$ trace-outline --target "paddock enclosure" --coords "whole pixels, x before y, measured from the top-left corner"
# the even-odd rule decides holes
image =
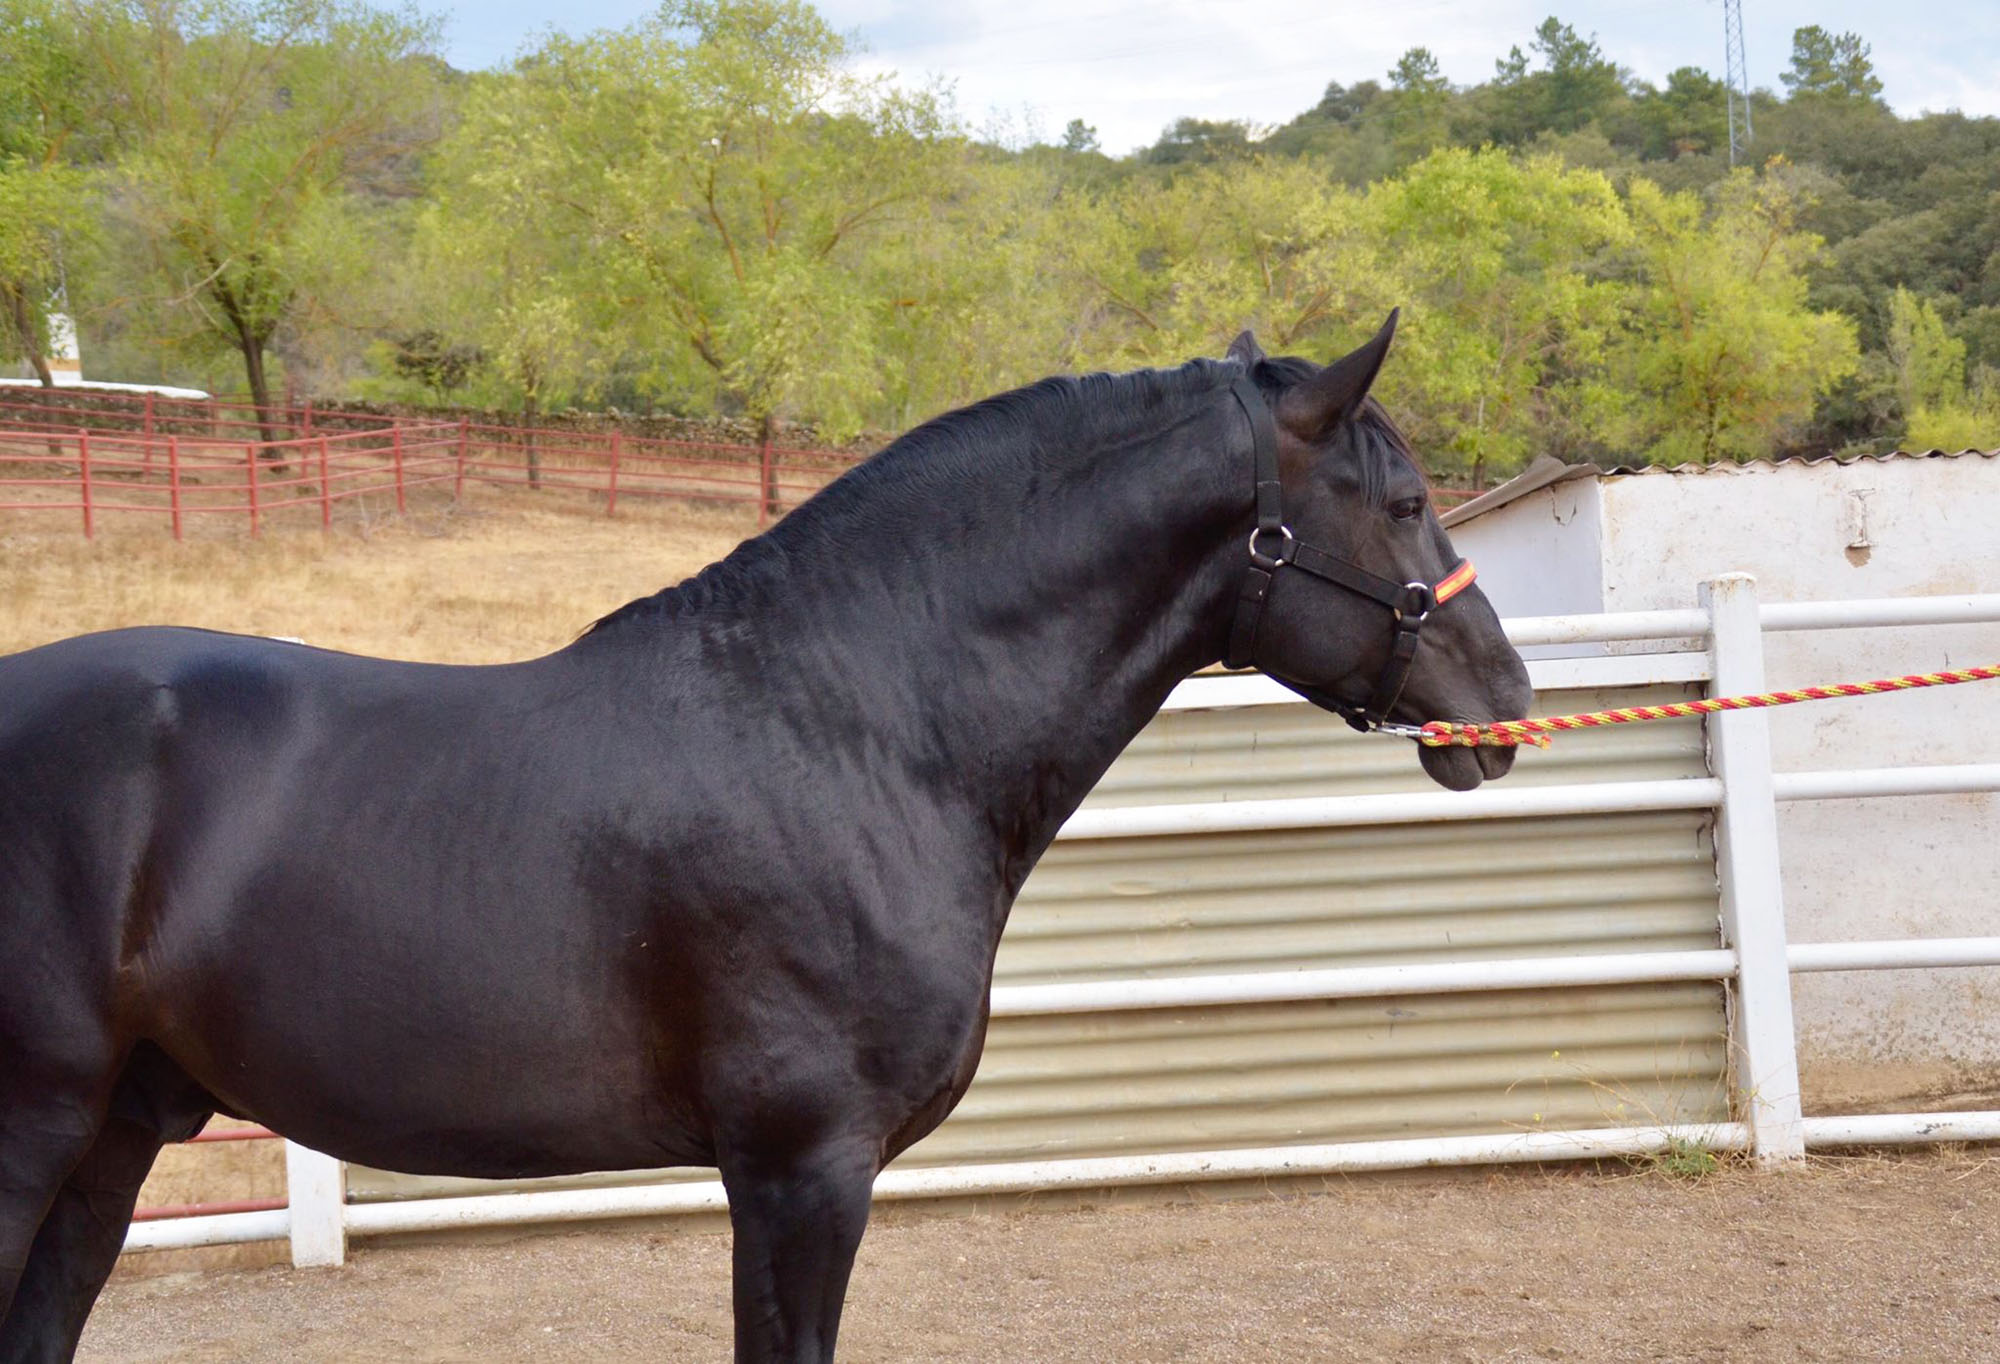
[[[1779,801],[1902,797],[2000,790],[2000,763],[1773,774],[1757,711],[1565,735],[1551,752],[1531,754],[1504,785],[1468,794],[1425,791],[1403,745],[1355,735],[1259,677],[1199,677],[1184,684],[1066,828],[1025,889],[1000,951],[991,1038],[979,1078],[953,1118],[881,1177],[882,1199],[1321,1175],[1416,1166],[1534,1162],[1699,1149],[1783,1164],[1810,1148],[1993,1138],[1995,1113],[1806,1115],[1789,1018],[1790,972],[2000,963],[2000,939],[1893,941],[1893,923],[1864,943],[1787,944],[1774,813]],[[340,1262],[349,1237],[720,1209],[722,1193],[706,1170],[629,1173],[497,1184],[349,1168],[292,1147],[287,1207],[137,1225],[128,1249],[288,1238],[296,1264]],[[1762,632],[2000,621],[1996,596],[1760,606],[1747,578],[1712,583],[1704,609],[1512,620],[1509,635],[1520,645],[1656,640],[1655,652],[1536,659],[1531,666],[1542,714],[1762,688]]]
[[[1403,744],[1358,736],[1259,678],[1192,678],[1111,772],[1029,881],[1000,953],[992,1045],[960,1113],[886,1175],[844,1336],[854,1357],[908,1357],[929,1333],[949,1342],[936,1357],[1095,1358],[1992,1358],[1984,1324],[1999,1315],[1984,1148],[1915,1163],[1809,1160],[1803,1179],[1739,1169],[1693,1184],[1576,1173],[1554,1161],[1614,1155],[1646,1171],[1686,1151],[1751,1152],[1789,1168],[1786,1149],[1989,1140],[2000,1133],[1992,1091],[1923,1098],[1924,1113],[1850,1112],[1811,1085],[1743,1084],[1789,1054],[1782,1029],[1745,1030],[1746,1002],[1778,1003],[1784,973],[2000,962],[1994,939],[1912,940],[1895,905],[1844,943],[1786,941],[1777,861],[1745,864],[1718,836],[1718,806],[1734,791],[1737,814],[1808,800],[1906,812],[1994,810],[2000,760],[1985,719],[1969,725],[1948,766],[1789,773],[1726,758],[1768,721],[1753,714],[1593,731],[1524,757],[1507,782],[1467,796],[1428,790]],[[168,1152],[166,1164],[233,1171],[148,1196],[162,1216],[134,1227],[128,1248],[264,1241],[303,1264],[361,1253],[341,1271],[114,1282],[86,1345],[86,1358],[236,1358],[280,1348],[301,1357],[561,1358],[720,1353],[726,1340],[726,1251],[708,1171],[623,1174],[516,1186],[408,1178],[330,1163],[281,1143],[232,1141]],[[1969,595],[1845,602],[1758,602],[1748,584],[1725,584],[1707,608],[1513,619],[1508,633],[1524,649],[1593,654],[1531,661],[1538,714],[1761,688],[1763,647],[1745,617],[1790,641],[1893,631],[1912,642],[1912,667],[2000,660],[2000,597]],[[1528,1165],[1549,1177],[1547,1201],[1512,1202],[1536,1179],[1466,1175],[1421,1189],[1347,1181],[1344,1173],[1441,1163]],[[571,1233],[509,1245],[412,1246],[427,1230],[537,1224]],[[1155,1182],[1188,1206],[1129,1209],[1118,1185]],[[1535,1236],[1547,1293],[1502,1282]],[[958,1255],[999,1255],[999,1280],[967,1283]],[[1958,689],[1971,716],[1990,716],[2000,682]],[[1939,852],[1898,841],[1881,847],[1883,864]],[[1950,657],[1928,657],[1933,625],[1953,631]],[[927,1286],[908,1300],[885,1285],[908,1273]],[[1847,710],[1908,705],[1895,698],[1825,703]],[[638,1223],[600,1220],[679,1209],[692,1215]],[[130,1270],[171,1269],[173,1257],[139,1254]],[[1774,686],[1851,678],[1774,674]],[[1725,917],[1726,885],[1752,917]]]

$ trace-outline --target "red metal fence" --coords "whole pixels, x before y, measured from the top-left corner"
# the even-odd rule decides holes
[[[136,1207],[133,1214],[133,1221],[177,1220],[183,1218],[232,1213],[271,1211],[288,1207],[290,1201],[285,1197],[211,1201]],[[187,1140],[194,1143],[204,1143],[283,1140],[278,1134],[262,1126],[226,1128],[209,1127]]]
[[[0,509],[70,513],[88,537],[110,513],[161,517],[181,539],[191,518],[222,515],[244,518],[253,536],[272,515],[303,512],[330,526],[341,504],[358,499],[404,512],[417,489],[446,487],[455,499],[472,483],[528,488],[592,500],[611,516],[632,499],[665,498],[699,503],[752,505],[761,522],[802,501],[859,460],[842,452],[725,443],[638,439],[619,432],[582,432],[287,409],[257,410],[246,405],[80,393],[42,401],[0,398]]]
[[[94,535],[105,516],[134,513],[160,517],[180,539],[191,519],[214,516],[244,516],[253,536],[272,515],[304,512],[330,527],[337,505],[373,494],[405,511],[413,490],[458,481],[462,466],[460,428],[448,425],[323,435],[273,442],[229,442],[173,435],[157,436],[10,425],[0,428],[0,499],[0,509],[72,513],[85,536]]]
[[[180,539],[193,519],[241,516],[254,537],[272,515],[316,515],[325,528],[346,502],[406,512],[413,495],[427,489],[462,497],[468,483],[529,488],[600,504],[608,516],[633,499],[665,498],[690,503],[753,506],[760,525],[810,496],[860,459],[837,451],[631,437],[623,433],[524,428],[291,408],[257,409],[246,404],[79,392],[0,399],[0,510],[68,513],[88,537],[106,516],[156,516]],[[1465,490],[1437,489],[1441,505],[1473,495]]]

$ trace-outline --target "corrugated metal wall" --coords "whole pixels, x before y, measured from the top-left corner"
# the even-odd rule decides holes
[[[1342,1000],[995,1019],[977,1081],[949,1121],[903,1158],[911,1165],[1725,1119],[1726,1039],[1721,986],[1689,983]],[[1715,947],[1718,941],[1715,869],[1705,813],[1661,813],[1057,842],[1024,888],[1000,948],[995,980],[1005,984],[1320,967]],[[1089,799],[1092,807],[1430,790],[1407,745],[1357,733],[1304,703],[1166,712],[1145,730]],[[1566,734],[1552,750],[1521,755],[1510,785],[1706,776],[1699,723],[1688,720]],[[1587,710],[1699,695],[1694,686],[1540,693],[1534,713]],[[354,1169],[349,1188],[360,1199],[492,1190],[478,1181],[407,1178]],[[638,1181],[630,1174],[497,1187]]]

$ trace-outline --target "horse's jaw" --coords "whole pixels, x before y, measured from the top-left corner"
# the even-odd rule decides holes
[[[1500,778],[1512,767],[1514,749],[1501,747],[1433,747],[1420,745],[1418,749],[1420,763],[1427,774],[1440,785],[1452,790],[1467,791],[1476,788],[1485,778]]]

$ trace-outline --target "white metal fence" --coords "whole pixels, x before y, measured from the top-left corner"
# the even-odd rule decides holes
[[[1760,1164],[1792,1162],[1812,1147],[2000,1139],[2000,1112],[1803,1117],[1789,979],[1791,972],[2000,965],[2000,937],[1787,944],[1775,808],[1779,801],[2000,791],[2000,763],[1774,773],[1766,714],[1752,709],[1708,717],[1711,777],[1515,788],[1084,809],[1059,838],[1139,837],[1217,831],[1307,829],[1633,811],[1714,810],[1722,916],[1716,949],[1414,964],[995,987],[991,1000],[995,1017],[1295,1000],[1676,981],[1722,981],[1729,987],[1733,1122],[1445,1137],[885,1170],[875,1188],[880,1199],[1642,1155],[1683,1143],[1752,1154]],[[1683,654],[1544,660],[1530,665],[1539,686],[1637,680],[1706,680],[1717,695],[1764,691],[1763,632],[2000,622],[2000,595],[1759,605],[1749,576],[1732,574],[1703,585],[1701,609],[1510,620],[1506,633],[1517,646],[1644,640],[1706,640],[1705,667]],[[349,1203],[339,1161],[287,1144],[289,1209],[140,1223],[127,1234],[128,1251],[289,1238],[296,1265],[339,1264],[352,1235],[724,1209],[722,1185],[711,1181]],[[1170,698],[1169,708],[1195,709],[1291,702],[1296,698],[1262,678],[1195,679]]]

